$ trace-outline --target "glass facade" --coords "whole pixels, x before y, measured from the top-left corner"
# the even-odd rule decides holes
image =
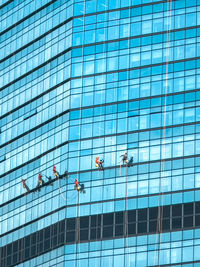
[[[17,266],[119,267],[173,266],[196,267],[200,266],[200,195],[199,191],[200,183],[200,0],[59,0],[45,1],[29,0],[0,0],[0,179],[0,266],[5,267]],[[99,170],[95,161],[97,157],[104,160],[103,170]],[[75,178],[84,186],[85,193],[74,186]],[[122,158],[126,152],[128,162],[132,156],[133,164],[128,163]],[[56,166],[57,173],[52,166]]]

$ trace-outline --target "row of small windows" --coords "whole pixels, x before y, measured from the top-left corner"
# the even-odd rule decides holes
[[[65,34],[69,35],[69,31],[71,31],[72,23],[73,22],[69,22],[65,24],[46,35],[45,36],[27,47],[26,47],[13,55],[12,55],[7,59],[5,60],[0,69],[2,70],[5,68],[10,67],[11,64],[16,65],[20,64],[17,62],[24,62],[26,59],[31,57],[54,45],[58,46],[57,42],[62,42],[63,39]],[[45,54],[45,58],[46,60],[50,59],[50,54],[46,52]],[[54,50],[50,52],[54,53]],[[57,52],[57,47],[56,50]]]
[[[200,75],[195,75],[195,70],[191,70],[184,73],[179,73],[178,77],[173,77],[172,73],[168,74],[167,85],[166,87],[166,80],[160,76],[152,76],[152,81],[148,78],[136,78],[140,73],[135,73],[134,79],[121,82],[117,82],[118,74],[116,73],[111,76],[115,82],[115,86],[111,83],[103,80],[105,83],[94,85],[94,77],[84,79],[85,87],[79,87],[71,88],[71,108],[77,108],[92,105],[111,103],[117,101],[125,101],[128,97],[130,103],[129,106],[133,106],[135,105],[135,109],[140,108],[147,108],[159,106],[164,101],[164,97],[160,97],[132,102],[130,100],[142,97],[157,96],[163,94],[179,93],[185,90],[192,90],[200,87]],[[63,90],[65,91],[63,96],[68,96],[67,90],[69,89],[70,83],[60,86],[36,100],[7,116],[2,119],[2,126],[7,125],[6,128],[9,128],[9,123],[12,121],[16,123],[21,119],[20,117],[38,107],[39,109],[48,104],[47,108],[50,108],[53,102],[63,95]],[[7,97],[3,98],[2,108],[2,114],[7,112],[29,100],[27,96],[31,98],[35,96],[35,94],[31,93],[29,88],[20,94],[17,94],[8,100]],[[167,96],[167,105],[175,104],[197,100],[199,99],[199,92],[193,93],[182,94],[171,96]],[[105,107],[104,106],[92,109],[86,109],[78,111],[72,111],[73,116],[72,119],[82,116],[85,118],[87,112],[90,117],[94,110],[95,116],[105,114],[104,108],[108,109],[109,106]],[[72,79],[71,84],[73,86],[77,86],[79,82],[75,83]],[[126,104],[118,104],[119,107],[124,107]],[[66,108],[66,103],[67,99],[63,99]],[[37,89],[35,86],[34,89],[37,93]],[[185,78],[181,76],[185,74]],[[121,110],[118,108],[120,113]],[[133,108],[128,108],[132,110]]]
[[[80,57],[86,59],[87,59],[87,56],[94,54],[104,53],[108,53],[108,55],[112,55],[110,54],[115,51],[119,51],[119,53],[123,53],[123,51],[121,50],[128,49],[139,48],[143,47],[143,50],[151,50],[151,49],[150,45],[155,46],[162,43],[163,46],[166,46],[167,34],[165,33],[163,34],[159,34],[151,36],[147,36],[143,37],[120,41],[120,40],[112,42],[108,42],[103,44],[93,45],[87,46],[83,48],[73,48],[72,52],[72,56],[73,58]],[[193,42],[193,40],[199,36],[200,36],[200,31],[198,27],[197,29],[193,29],[177,31],[170,34],[170,40],[167,44],[169,48],[170,47],[174,45],[179,45],[180,43],[179,41],[184,39],[186,43],[189,42]]]
[[[56,79],[49,79],[49,76],[44,80],[43,76],[37,77],[37,83],[35,86],[29,82],[30,78],[29,76],[21,80],[10,86],[7,90],[3,90],[2,98],[3,97],[8,94],[8,90],[15,90],[15,93],[22,92],[20,95],[20,103],[19,100],[19,94],[14,102],[11,98],[8,102],[3,98],[3,111],[1,112],[6,113],[10,108],[15,108],[16,105],[13,103],[17,103],[17,107],[25,102],[23,101],[29,101],[36,94],[31,92],[33,91],[37,92],[38,95],[44,91],[47,90],[54,85],[53,81],[56,82]],[[140,78],[143,82],[147,79],[150,74],[155,75],[166,74],[166,65],[162,66],[158,66],[150,68],[146,68],[139,70],[135,70],[92,77],[83,78],[84,85],[92,85],[95,81],[97,89],[100,90],[102,86],[105,87],[104,83],[113,81],[109,84],[108,85],[108,89],[113,82],[114,81],[119,81],[119,85],[128,79],[136,79]],[[169,74],[168,81],[168,87],[167,92],[172,93],[173,91],[177,92],[177,88],[180,88],[181,84],[181,91],[186,87],[187,91],[195,88],[195,76],[186,77],[185,86],[184,85],[184,81],[181,80],[184,78],[176,78],[175,88],[172,91],[173,85],[173,80],[170,78],[173,78],[172,71],[175,71],[174,75],[176,75],[176,71],[181,71],[185,70],[187,71],[186,75],[194,74],[194,70],[188,71],[198,66],[198,61],[193,61],[178,63],[173,63],[168,65]],[[81,90],[76,87],[81,87],[82,79],[75,79],[71,81],[71,86],[72,92],[79,91]],[[160,88],[162,87],[162,83],[158,81],[156,85],[155,81],[153,86],[157,90],[153,90],[151,94],[154,95],[161,94]],[[140,96],[137,89],[137,85],[131,90],[133,94],[132,98],[136,98]],[[80,103],[76,101],[75,104],[72,98],[71,108],[80,107]],[[160,76],[152,76],[152,80],[159,80],[162,78]],[[84,90],[88,91],[92,90],[89,86]],[[139,80],[134,80],[134,83],[139,83]],[[145,93],[144,97],[148,95],[145,88]],[[36,73],[31,74],[34,78],[37,73]],[[167,83],[163,81],[163,86]],[[149,88],[149,83],[145,85]],[[68,77],[66,72],[64,76]],[[184,73],[180,73],[181,77]],[[68,58],[63,59],[66,61]],[[98,99],[102,99],[99,96]],[[76,90],[72,88],[77,88]],[[45,87],[42,85],[45,84]],[[9,103],[9,106],[6,104]],[[188,84],[192,84],[192,86]],[[101,94],[103,93],[99,91]],[[79,98],[81,97],[77,95]],[[95,93],[98,94],[98,92]]]
[[[161,104],[163,98],[154,98],[156,99],[138,101],[121,104],[109,106],[103,106],[101,107],[77,111],[72,111],[70,120],[80,118],[82,115],[82,122],[87,123],[91,121],[90,116],[95,116],[95,120],[98,118],[97,115],[101,115],[109,114],[107,120],[111,116],[112,112],[123,112],[127,112],[128,104],[130,111],[129,110],[130,116],[137,116],[138,112],[137,107],[138,109],[140,105],[140,109],[145,108],[149,108],[151,103],[154,108],[154,112],[156,106]],[[178,104],[182,101],[198,100],[199,96],[198,92],[195,93],[187,93],[184,98],[183,94],[172,96],[167,97],[167,104],[175,103],[175,107],[179,108]],[[190,117],[194,115],[194,110],[190,108],[185,110],[185,118],[186,122],[191,122],[192,117]],[[178,110],[173,112],[176,118],[176,122],[183,123],[183,110]],[[40,136],[41,134],[46,132],[48,127],[46,125],[36,131],[36,135]],[[71,121],[71,125],[75,125],[80,123],[79,119],[74,121],[75,122]],[[26,115],[29,117],[33,116],[35,112],[31,112]],[[16,144],[17,146],[17,141],[7,146],[9,146],[15,148],[13,145]],[[61,122],[66,115],[56,120]],[[97,133],[102,133],[102,129],[97,129]],[[54,128],[55,123],[51,122],[50,125]],[[124,117],[121,114],[123,113],[119,113],[120,118]],[[116,118],[116,116],[112,115],[112,119]],[[19,144],[22,139],[24,138],[18,139]],[[191,101],[190,106],[195,104]],[[9,116],[11,121],[12,117],[13,116]],[[2,142],[4,139],[2,135]],[[3,118],[2,123],[5,121]],[[56,123],[57,127],[59,125]],[[8,147],[6,149],[8,152]],[[180,108],[184,108],[181,106]],[[157,112],[161,110],[159,109]],[[18,112],[15,113],[18,114]],[[141,117],[144,118],[144,116]],[[26,117],[23,118],[26,119]],[[104,119],[104,117],[101,118]],[[44,132],[43,130],[44,127]]]
[[[137,0],[115,1],[109,0],[106,5],[104,1],[95,1],[97,0],[87,1],[85,5],[83,0],[76,0],[75,2],[74,11],[74,15],[76,16],[81,15],[82,17],[83,13],[82,14],[83,10],[84,10],[86,14],[94,13],[97,12],[101,12],[109,10],[123,8],[128,8],[124,10],[123,9],[122,15],[124,13],[126,14],[131,7],[131,11],[133,16],[138,14],[147,14],[151,12],[155,13],[156,12],[169,10],[169,4],[167,4],[164,0],[163,3],[156,4],[158,3],[155,3],[159,0],[148,1],[150,0]],[[172,1],[171,4],[171,9],[178,9],[196,6],[197,2],[196,0],[192,1],[180,1]],[[149,4],[151,4],[149,3],[153,4],[148,6],[134,7],[138,5]],[[123,15],[122,19],[125,16]]]
[[[94,56],[90,56],[91,61],[85,61],[78,63],[72,63],[72,77],[78,77],[82,75],[88,75],[107,72],[120,70],[142,66],[155,64],[162,63],[167,61],[171,61],[192,58],[200,55],[200,43],[196,44],[191,44],[179,46],[172,48],[158,49],[151,51],[140,52],[132,54],[118,55],[118,52],[112,53],[114,57],[99,59],[94,59]]]
[[[151,34],[155,32],[159,32],[166,31],[170,28],[170,30],[175,30],[181,28],[194,26],[199,25],[200,21],[198,12],[195,12],[187,14],[179,15],[171,17],[170,23],[168,26],[168,17],[164,19],[164,18],[135,22],[130,24],[116,25],[120,23],[115,23],[115,26],[105,27],[108,25],[102,25],[102,26],[106,28],[94,29],[88,30],[84,32],[84,38],[83,35],[82,27],[80,27],[80,32],[74,33],[73,38],[73,46],[78,46],[83,44],[91,44],[95,42],[104,42],[110,40],[115,40],[121,38],[125,38],[147,34]],[[91,28],[95,28],[95,24],[94,26]],[[98,26],[102,24],[97,24]]]
[[[37,3],[35,1],[25,0],[26,1],[20,0],[22,1],[17,0],[19,1],[11,1],[11,3],[5,6],[1,11],[2,12],[1,19],[1,31],[3,31],[5,30],[14,24],[18,23],[19,19],[18,15],[19,13],[17,12],[23,12],[23,17],[25,17],[29,15],[34,11],[40,8],[50,1],[51,0],[45,0],[40,3],[35,4]]]
[[[100,45],[96,46],[96,53],[98,53],[108,51],[116,51],[130,47],[136,47],[147,44],[152,43],[157,43],[163,40],[161,39],[163,38],[167,39],[165,35],[157,35],[159,36],[150,37],[146,37],[139,39],[130,40],[130,45],[128,41],[114,42],[102,45]],[[177,39],[181,39],[184,38],[185,34],[183,33],[186,33],[186,38],[196,37],[198,33],[197,34],[195,29],[191,30],[183,31],[177,33],[175,32],[175,40],[176,38],[176,34],[177,34]],[[84,50],[84,55],[88,55],[93,54],[95,53],[95,48],[94,46],[90,47],[85,47]],[[73,49],[72,51],[72,55],[74,56],[78,56],[80,57],[83,50],[78,48],[79,49]],[[171,42],[173,39],[173,34],[170,38]],[[6,94],[9,92],[5,91],[4,94]],[[15,93],[17,88],[15,88]],[[141,39],[141,43],[140,45],[140,41]],[[34,46],[35,48],[35,43]],[[119,46],[120,43],[120,48]],[[108,49],[107,47],[108,44]],[[10,61],[9,64],[10,66]]]
[[[162,97],[131,102],[127,103],[117,104],[93,108],[74,111],[70,111],[70,122],[71,126],[73,126],[81,123],[80,119],[82,116],[82,123],[86,123],[91,122],[91,117],[95,116],[95,121],[108,120],[112,117],[112,120],[117,118],[117,116],[111,116],[111,114],[119,112],[118,118],[122,118],[128,115],[130,117],[136,116],[143,115],[147,112],[150,113],[159,113],[164,102],[166,99],[166,104],[171,106],[166,106],[167,113],[169,117],[169,111],[172,110],[176,118],[174,122],[175,124],[183,122],[185,116],[185,122],[191,122],[192,118],[191,116],[194,116],[194,109],[187,109],[184,111],[179,109],[189,106],[194,106],[196,102],[186,103],[192,101],[196,101],[200,100],[200,96],[199,92],[191,92],[184,94],[180,94],[172,96]],[[45,105],[44,101],[47,96],[43,96],[45,97],[40,98],[23,108],[18,110],[9,116],[2,119],[2,127],[1,129],[3,134],[1,145],[6,141],[5,136],[9,137],[8,132],[10,126],[14,127],[13,123],[14,124],[20,123],[17,121],[22,119],[20,117],[25,113],[24,118],[25,121],[38,113],[39,117],[41,112],[37,112],[36,106],[40,106],[38,107],[41,108],[41,102]],[[51,104],[56,101],[56,106],[62,107],[62,104],[58,104],[57,100],[59,96],[55,97],[55,90],[48,94],[52,97]],[[32,120],[27,122],[28,125],[33,125],[33,120],[35,120],[39,123],[37,118],[35,116]],[[64,110],[68,109],[67,108],[67,102],[65,99],[65,105],[63,105]],[[52,111],[47,113],[52,115],[53,117],[52,110],[52,106],[48,106]],[[173,109],[172,103],[177,110],[176,113]],[[184,103],[185,102],[184,106],[180,106],[176,104]],[[146,111],[142,109],[150,109],[151,106],[151,110]],[[26,123],[22,121],[20,125]],[[38,132],[42,133],[41,128]],[[121,112],[125,112],[124,116]],[[42,116],[44,121],[45,116]],[[49,116],[48,115],[47,119],[51,118]],[[103,116],[103,117],[98,118],[98,116]],[[42,114],[47,110],[45,109]],[[47,129],[46,125],[44,129]],[[47,100],[46,104],[49,102]],[[12,134],[12,139],[14,136]],[[7,132],[4,131],[7,129]],[[124,88],[120,88],[121,90]],[[104,118],[104,114],[106,117]],[[25,131],[25,127],[23,131]]]
[[[196,202],[194,203],[180,204],[176,205],[151,208],[146,209],[134,210],[97,215],[88,216],[77,218],[66,219],[44,229],[16,241],[1,248],[1,265],[9,267],[42,254],[64,244],[71,244],[75,243],[110,239],[138,235],[144,235],[158,232],[159,228],[163,232],[174,231],[188,228],[199,227],[200,225],[200,202]],[[161,214],[161,221],[159,218],[159,214]]]
[[[163,106],[164,102],[167,105],[174,105],[174,110],[176,109],[176,105],[182,103],[186,103],[192,101],[196,101],[200,100],[200,92],[190,92],[188,93],[181,93],[174,95],[168,95],[164,97],[158,97],[149,99],[134,101],[130,101],[130,100],[126,103],[122,103],[110,105],[106,105],[99,107],[90,108],[79,110],[71,111],[70,114],[70,122],[72,120],[89,118],[93,116],[97,117],[98,116],[102,116],[111,114],[116,113],[124,112],[137,111],[143,113],[142,109],[149,109],[151,108]],[[138,115],[140,114],[136,114],[134,115]],[[143,86],[142,84],[141,87]]]
[[[2,56],[1,60],[15,51],[26,45],[31,41],[44,34],[50,30],[54,27],[62,23],[72,16],[73,12],[72,7],[72,1],[67,1],[63,0],[52,4],[52,5],[47,8],[43,9],[39,12],[29,18],[1,36],[1,41],[3,44],[1,47],[0,52]],[[59,5],[58,9],[54,8]],[[49,14],[49,9],[52,9],[50,13]],[[47,15],[44,13],[48,13]]]

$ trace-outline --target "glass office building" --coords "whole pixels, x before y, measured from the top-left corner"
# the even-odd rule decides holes
[[[56,0],[0,0],[0,220],[0,267],[18,266],[117,267],[173,266],[196,267],[200,266],[200,80],[200,0]],[[85,187],[85,193],[75,190],[74,185],[75,178]],[[126,151],[129,159],[133,156],[133,166],[122,162],[122,156]],[[103,169],[99,171],[95,164],[95,160],[98,156],[104,160]],[[53,169],[54,164],[59,173],[59,177],[54,176]],[[37,188],[39,172],[43,176]]]

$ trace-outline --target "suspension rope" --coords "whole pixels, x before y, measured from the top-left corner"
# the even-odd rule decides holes
[[[160,266],[160,253],[162,234],[162,228],[163,208],[163,199],[164,195],[162,191],[162,181],[164,177],[165,163],[165,141],[164,143],[166,136],[166,110],[167,102],[166,104],[167,96],[168,76],[169,67],[170,43],[171,23],[172,0],[167,0],[167,11],[168,9],[167,16],[167,27],[168,27],[167,31],[167,35],[166,60],[166,67],[165,88],[164,106],[163,119],[163,131],[161,149],[160,173],[159,186],[158,207],[157,225],[155,246],[157,247],[157,241],[158,243],[158,266]],[[156,259],[154,256],[154,264],[156,267],[155,263]],[[155,257],[156,255],[156,247],[155,249]]]
[[[128,243],[128,186],[127,182],[128,176],[128,164],[127,162],[126,168],[126,172],[125,189],[125,196],[126,194],[125,201],[125,232],[126,230],[125,235],[125,243],[126,241],[125,248],[126,260],[126,264],[125,266],[129,267],[129,255],[128,246],[129,248]]]
[[[129,262],[129,247],[128,230],[128,175],[129,161],[130,155],[128,155],[128,147],[126,147],[127,154],[126,171],[125,189],[125,232],[125,252],[126,256],[125,257],[126,261],[124,266],[130,267]],[[127,66],[126,72],[127,70],[127,74],[128,76],[128,71],[130,64],[130,56],[128,61]],[[127,94],[129,97],[129,80],[128,78],[127,90],[128,90]],[[131,0],[130,2],[129,0],[129,16],[130,14]],[[130,38],[128,38],[128,46],[130,49]],[[127,100],[126,102],[126,109],[127,107]],[[121,170],[121,164],[120,166],[120,172]],[[130,52],[129,50],[129,56],[130,54]],[[127,99],[129,99],[128,96]]]
[[[77,224],[78,230],[78,240],[77,244],[76,257],[78,261],[78,265],[77,263],[76,266],[80,267],[80,196],[82,184],[81,186],[78,175],[78,170],[80,166],[80,160],[79,163],[77,170],[77,179],[79,183],[79,190],[77,190],[78,194],[77,209],[77,220],[78,226]],[[85,24],[85,17],[86,5],[85,1],[87,0],[84,0],[83,16],[83,18],[81,19],[79,19],[83,21],[83,30],[82,47],[82,62],[81,60],[82,68],[81,78],[82,92],[82,97],[83,95],[83,85],[84,87],[83,80],[84,62],[84,42]],[[80,119],[79,124],[80,122],[79,135],[79,159],[80,159],[81,141],[81,121],[82,103],[82,99],[81,97],[80,106]],[[77,252],[78,250],[78,254]]]

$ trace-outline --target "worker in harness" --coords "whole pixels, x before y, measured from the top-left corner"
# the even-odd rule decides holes
[[[128,156],[126,151],[124,154],[119,157],[122,157],[123,166],[125,163],[128,167],[133,166],[133,157],[129,157],[131,158],[128,160]]]
[[[77,191],[78,193],[80,190],[81,193],[85,193],[84,184],[80,184],[78,180],[76,178],[74,184],[75,182],[75,188]]]
[[[24,189],[25,188],[27,192],[30,192],[30,190],[26,183],[26,180],[28,179],[22,179],[22,184]]]
[[[44,184],[44,180],[42,179],[42,175],[40,172],[38,175],[38,183],[36,187],[40,193],[40,187]]]
[[[59,178],[59,174],[56,169],[56,168],[55,164],[53,167],[53,171],[54,175],[57,179]]]
[[[121,161],[123,162],[123,166],[126,162],[126,165],[128,163],[127,152],[124,153],[124,154],[119,157],[122,157],[122,160]]]
[[[95,163],[95,167],[98,167],[99,172],[101,170],[103,170],[103,166],[104,160],[102,159],[99,160],[99,156],[97,157],[96,158]]]

